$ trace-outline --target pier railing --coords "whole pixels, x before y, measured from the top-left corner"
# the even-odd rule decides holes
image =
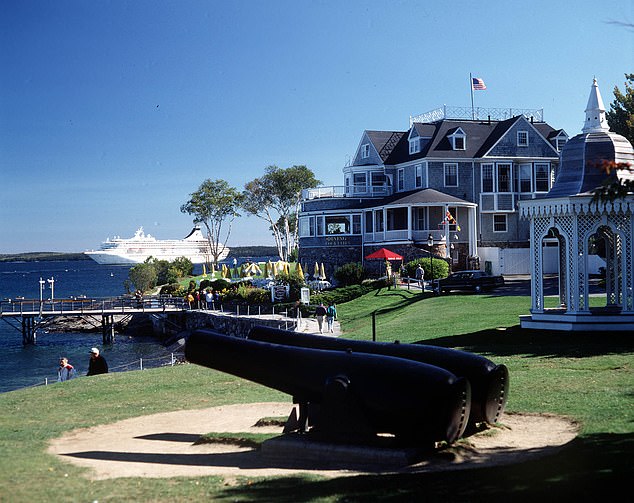
[[[97,314],[102,313],[115,314],[119,312],[123,314],[131,311],[136,312],[176,311],[189,309],[189,305],[184,298],[168,296],[152,296],[139,299],[128,297],[102,298],[80,298],[45,300],[31,299],[0,300],[0,316],[17,316],[37,314],[50,315],[77,314]]]

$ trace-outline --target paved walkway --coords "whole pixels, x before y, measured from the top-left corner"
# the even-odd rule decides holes
[[[319,330],[317,321],[315,317],[311,317],[307,318],[302,318],[300,325],[297,330],[297,332],[300,332],[320,335]],[[323,331],[321,335],[339,337],[341,334],[340,325],[338,321],[335,321],[333,325],[333,332],[331,333],[327,331],[327,323],[324,318]]]

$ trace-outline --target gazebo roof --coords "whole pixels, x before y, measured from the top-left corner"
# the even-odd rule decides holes
[[[620,173],[613,171],[608,176],[603,168],[604,163],[609,162],[634,164],[634,150],[628,140],[622,136],[610,131],[605,116],[605,110],[596,79],[594,79],[585,112],[586,116],[582,133],[569,140],[562,149],[560,166],[556,180],[551,190],[544,198],[550,199],[590,193],[608,178],[616,178]]]

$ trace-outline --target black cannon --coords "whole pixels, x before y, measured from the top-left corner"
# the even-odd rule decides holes
[[[289,394],[300,407],[297,429],[315,437],[331,441],[355,441],[364,442],[378,438],[378,434],[392,434],[399,445],[430,447],[436,441],[453,442],[463,434],[468,421],[470,405],[470,386],[468,380],[457,377],[445,369],[407,359],[349,351],[332,351],[263,342],[227,336],[208,330],[197,330],[186,340],[185,357],[191,362],[232,374]]]
[[[350,350],[363,353],[376,354],[408,359],[436,366],[447,370],[456,376],[468,379],[471,386],[471,407],[469,421],[469,426],[474,428],[477,423],[486,422],[491,424],[496,422],[504,411],[508,395],[509,381],[507,366],[496,364],[482,356],[458,350],[428,345],[370,342],[320,336],[293,332],[256,325],[250,332],[247,338],[278,344],[328,350]]]

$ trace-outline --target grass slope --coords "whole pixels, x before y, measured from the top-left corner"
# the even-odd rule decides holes
[[[23,502],[44,501],[266,501],[287,502],[310,501],[490,501],[496,497],[518,501],[586,501],[627,490],[632,474],[631,454],[634,447],[634,381],[632,371],[634,348],[632,334],[563,334],[520,331],[517,327],[517,316],[528,311],[529,297],[501,297],[482,295],[458,295],[431,297],[414,292],[381,290],[337,307],[346,337],[371,339],[371,314],[376,311],[376,336],[379,341],[421,342],[461,348],[482,354],[510,368],[511,384],[508,411],[559,413],[581,422],[581,436],[558,454],[512,466],[429,474],[365,476],[329,480],[302,476],[240,481],[238,486],[226,486],[219,477],[156,479],[129,478],[90,482],[83,476],[84,470],[62,462],[45,453],[48,440],[68,430],[110,422],[129,417],[179,409],[208,407],[222,404],[289,399],[283,394],[209,369],[188,365],[78,379],[66,383],[0,394],[0,501]]]

